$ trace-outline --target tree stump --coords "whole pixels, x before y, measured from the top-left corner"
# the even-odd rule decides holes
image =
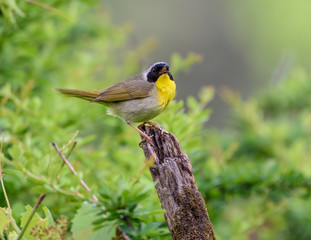
[[[178,140],[174,135],[168,132],[158,125],[147,126],[143,125],[140,129],[152,139],[154,146],[152,146],[147,141],[143,142],[142,147],[147,161],[153,159],[155,164],[149,168],[159,197],[163,208],[166,211],[164,215],[167,222],[171,234],[174,240],[193,240],[197,239],[208,240],[215,240],[216,238],[206,208],[204,200],[198,190],[193,174],[192,166],[187,155],[182,153]]]

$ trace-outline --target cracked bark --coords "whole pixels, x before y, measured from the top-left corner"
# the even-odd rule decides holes
[[[174,135],[157,126],[148,126],[144,125],[140,129],[151,138],[154,144],[154,148],[146,141],[141,145],[147,160],[154,158],[154,164],[150,169],[153,180],[156,184],[155,186],[163,208],[166,211],[164,215],[167,222],[171,234],[174,240],[193,240],[197,239],[208,240],[214,240],[216,239],[211,222],[208,215],[204,201],[196,185],[191,164],[187,155],[182,153],[178,140]]]

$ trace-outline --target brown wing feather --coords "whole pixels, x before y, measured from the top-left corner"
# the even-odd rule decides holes
[[[130,79],[125,81],[114,85],[100,93],[97,98],[92,101],[94,102],[98,102],[102,101],[106,102],[119,101],[129,100],[139,98],[144,98],[149,96],[150,94],[151,89],[155,86],[154,83],[151,83],[144,80],[134,79],[136,78],[132,78]]]

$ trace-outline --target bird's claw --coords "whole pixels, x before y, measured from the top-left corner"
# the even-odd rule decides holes
[[[146,121],[144,122],[137,127],[140,128],[145,125],[148,124],[151,126],[161,128],[160,125],[154,122],[148,121]]]
[[[142,144],[146,141],[148,141],[150,145],[154,147],[153,141],[152,141],[150,137],[154,137],[152,136],[146,136],[142,139],[143,140],[139,142],[139,147],[142,147]]]

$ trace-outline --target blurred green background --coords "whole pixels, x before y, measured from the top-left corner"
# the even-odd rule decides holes
[[[147,58],[151,62],[169,58],[172,53],[177,52],[184,55],[191,51],[203,55],[203,61],[178,77],[177,82],[178,94],[177,98],[182,99],[189,95],[195,95],[202,86],[211,85],[217,88],[227,86],[239,92],[246,97],[262,89],[272,81],[277,81],[287,76],[293,65],[303,66],[308,72],[311,66],[311,44],[311,17],[309,13],[311,2],[307,0],[297,2],[276,0],[251,1],[243,0],[234,1],[224,0],[219,1],[213,0],[197,1],[193,2],[184,0],[180,1],[166,1],[162,0],[149,2],[141,0],[134,0],[128,3],[121,1],[103,1],[104,5],[111,14],[112,21],[119,24],[126,22],[132,23],[133,32],[130,38],[133,43],[145,38],[154,37],[158,42],[158,48]],[[217,95],[211,105],[214,110],[209,124],[219,127],[225,126],[228,115],[228,108]]]
[[[35,228],[26,232],[24,239],[34,239],[34,234],[41,233],[39,239],[120,239],[121,232],[126,233],[130,239],[171,239],[142,151],[137,145],[140,139],[137,133],[117,118],[106,116],[105,107],[76,99],[65,98],[57,94],[52,88],[63,87],[90,90],[100,90],[136,74],[155,61],[169,61],[177,86],[177,97],[155,121],[177,136],[184,152],[189,155],[198,187],[204,198],[218,239],[311,239],[311,207],[310,203],[311,173],[311,125],[310,28],[311,18],[309,1],[178,1],[111,1],[74,0],[68,1],[52,0],[47,2],[4,0],[0,2],[0,130],[4,135],[3,151],[0,155],[4,185],[13,210],[12,215],[17,225],[7,215],[8,210],[2,187],[0,194],[0,239],[15,239],[30,212],[25,206],[34,205],[40,194],[48,194],[31,225]],[[62,162],[52,145],[53,140],[60,147],[78,173],[75,177]],[[92,192],[87,192],[80,184],[82,178],[89,186]],[[94,204],[92,194],[100,200]]]

